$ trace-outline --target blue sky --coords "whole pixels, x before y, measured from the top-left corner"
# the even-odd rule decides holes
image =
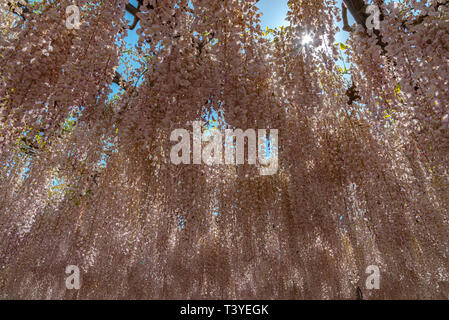
[[[273,28],[281,26],[286,26],[289,24],[285,19],[288,9],[288,0],[260,0],[257,5],[261,11],[263,15],[261,18],[261,25],[263,30],[267,27]],[[349,34],[346,32],[338,32],[336,42],[345,42]],[[350,25],[354,23],[352,16],[348,13],[348,22]],[[341,9],[342,0],[338,0],[338,5]],[[343,26],[341,22],[336,24],[342,29]],[[312,1],[319,1],[317,0],[309,0]]]
[[[261,25],[264,30],[267,26],[271,28],[282,26],[287,26],[288,22],[284,19],[288,11],[287,0],[260,0],[257,5],[263,14],[261,18]]]
[[[281,26],[287,26],[288,23],[285,19],[288,9],[288,0],[261,0],[257,3],[257,7],[261,10],[262,14],[261,21],[261,26],[263,30],[267,27],[271,28],[275,28]],[[137,43],[138,38],[136,33],[137,27],[133,31],[130,30],[126,39],[127,46],[130,47]],[[336,42],[345,42],[348,37],[348,33],[343,31],[342,31],[337,34]],[[127,12],[125,18],[129,20],[131,25],[133,20],[133,16]],[[113,91],[111,95],[116,94],[118,90],[118,86],[114,84],[112,86]],[[349,20],[349,24],[355,23],[350,14],[348,16]],[[130,3],[137,7],[137,0],[131,0]],[[123,67],[119,67],[118,71],[123,74]],[[338,0],[338,5],[341,6],[341,0]],[[342,23],[338,23],[338,24],[342,30]],[[317,0],[310,0],[315,1]]]
[[[261,19],[261,24],[263,28],[269,27],[272,28],[280,26],[287,26],[288,22],[284,19],[286,15],[288,10],[288,5],[287,7],[288,0],[260,0],[257,5],[261,11],[263,15]],[[354,23],[351,16],[348,14],[349,24]],[[342,0],[338,0],[338,6],[341,7]],[[309,0],[312,1],[319,1],[317,0]],[[347,38],[347,36],[344,37]]]
[[[257,3],[257,7],[262,11],[261,24],[263,30],[267,27],[273,28],[281,26],[286,26],[289,24],[285,19],[288,9],[288,5],[287,7],[288,0],[261,0]],[[131,43],[135,43],[137,41],[137,37],[134,30],[129,33],[128,41]],[[347,32],[340,32],[338,40],[343,42],[347,37]],[[133,18],[131,14],[127,13],[126,18],[132,22]],[[350,24],[355,23],[350,14],[348,16]],[[131,4],[137,6],[137,0],[131,0]],[[338,6],[341,6],[341,0],[338,0]],[[342,27],[341,22],[339,25]],[[317,0],[310,0],[315,1]]]

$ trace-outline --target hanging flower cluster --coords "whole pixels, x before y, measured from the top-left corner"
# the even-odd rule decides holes
[[[110,99],[115,72],[126,50],[124,43],[128,28],[124,15],[128,0],[98,1],[79,0],[81,28],[66,29],[66,7],[74,3],[68,0],[33,3],[22,17],[13,14],[8,4],[0,3],[0,298],[54,298],[73,299],[150,298],[165,299],[206,298],[249,299],[356,298],[361,288],[366,298],[447,298],[449,286],[449,129],[448,125],[449,77],[449,6],[437,1],[404,1],[380,6],[383,18],[378,33],[359,27],[352,32],[347,46],[334,46],[340,12],[336,0],[290,0],[287,18],[291,26],[263,32],[256,0],[149,0],[139,1],[137,67],[127,67],[120,92]],[[177,128],[187,128],[192,121],[203,121],[203,130],[211,130],[207,120],[211,114],[218,128],[279,129],[279,169],[276,175],[260,175],[256,165],[226,165],[174,164],[170,162],[170,133]],[[64,278],[67,265],[77,265],[81,268],[82,284],[79,290],[66,290]],[[380,267],[380,290],[365,290],[366,268],[371,265]],[[349,64],[350,84],[337,59],[342,49]]]

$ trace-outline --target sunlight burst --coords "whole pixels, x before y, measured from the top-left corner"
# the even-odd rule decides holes
[[[311,35],[310,34],[306,34],[302,39],[302,45],[305,45],[313,41],[313,39]]]

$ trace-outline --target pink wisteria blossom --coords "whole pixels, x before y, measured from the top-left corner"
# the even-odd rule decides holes
[[[400,1],[396,6],[378,1],[383,19],[375,32],[360,26],[353,28],[346,46],[335,46],[340,9],[335,0],[289,0],[288,26],[267,32],[260,27],[261,14],[254,0],[176,0],[142,1],[137,16],[138,44],[134,53],[139,66],[126,65],[121,90],[111,99],[114,76],[124,54],[129,22],[125,18],[127,0],[76,1],[81,13],[79,30],[65,28],[66,10],[73,0],[41,1],[21,15],[14,14],[6,1],[0,3],[0,298],[110,299],[119,298],[156,299],[310,299],[356,299],[356,287],[369,299],[402,298],[448,298],[449,286],[449,105],[449,5],[433,1]],[[279,170],[274,175],[261,176],[255,166],[174,164],[170,161],[170,133],[190,121],[204,121],[207,114],[214,113],[218,127],[279,129]],[[64,279],[68,265],[79,266],[83,283],[79,290],[67,290]],[[380,290],[365,289],[366,267],[376,265],[381,273]],[[298,29],[314,39],[303,44],[298,39]],[[348,71],[343,73],[338,57],[343,52]]]

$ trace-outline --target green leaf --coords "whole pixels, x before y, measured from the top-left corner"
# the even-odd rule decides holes
[[[396,94],[396,95],[400,94],[401,90],[401,86],[399,82],[398,84],[395,88],[394,91]]]

